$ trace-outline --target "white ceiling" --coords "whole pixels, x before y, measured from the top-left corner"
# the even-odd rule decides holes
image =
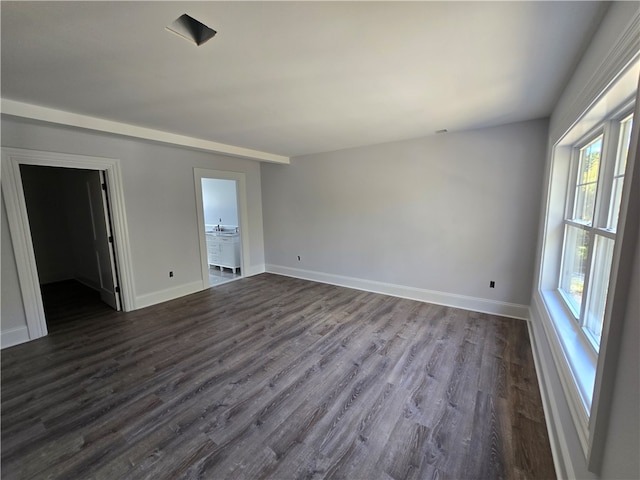
[[[603,2],[139,2],[1,2],[2,98],[286,156],[293,156],[430,135],[437,129],[464,130],[548,116],[606,6]],[[164,29],[185,12],[218,31],[218,35],[199,48]]]

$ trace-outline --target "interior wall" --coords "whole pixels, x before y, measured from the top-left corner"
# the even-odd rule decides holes
[[[106,242],[106,238],[94,238],[94,225],[92,216],[96,214],[96,227],[100,231],[100,225],[104,226],[102,209],[92,212],[89,196],[88,186],[91,185],[91,192],[101,192],[101,180],[99,171],[82,169],[21,165],[21,173],[40,285],[64,280],[75,279],[100,292],[103,285],[112,285],[111,271],[99,268],[97,256],[97,242]]]
[[[202,287],[202,276],[193,168],[201,168],[246,173],[249,232],[243,237],[249,244],[251,264],[246,274],[250,275],[264,271],[264,253],[262,223],[262,202],[259,164],[255,161],[181,148],[113,135],[104,134],[12,117],[2,116],[2,146],[65,153],[115,158],[120,159],[136,299],[139,304],[161,301],[190,292]],[[7,296],[3,285],[2,294],[3,313],[8,301],[7,310],[22,310],[15,298]],[[6,234],[3,229],[3,253],[10,259],[15,257],[4,250]],[[174,276],[170,279],[168,271],[174,271]]]
[[[238,211],[236,187],[236,182],[232,180],[204,178],[202,181],[203,204],[205,224],[214,225],[220,224],[234,226],[238,226]]]
[[[294,158],[289,166],[262,164],[265,250],[267,269],[272,265],[324,273],[529,306],[535,244],[547,133],[547,120],[537,120],[496,127]],[[495,288],[489,288],[490,280],[496,281]]]
[[[29,217],[29,221],[40,284],[46,284],[70,279],[74,277],[74,250],[71,239],[68,219],[67,184],[64,173],[60,169],[40,166],[23,165],[20,170],[23,182],[23,188]]]

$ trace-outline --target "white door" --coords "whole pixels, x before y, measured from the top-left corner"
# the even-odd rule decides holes
[[[93,234],[93,245],[99,276],[101,299],[117,311],[121,311],[121,302],[119,290],[114,248],[114,241],[110,221],[109,203],[107,198],[106,177],[104,171],[93,171],[86,183],[89,202]]]

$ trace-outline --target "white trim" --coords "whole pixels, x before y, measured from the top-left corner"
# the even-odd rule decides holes
[[[98,131],[176,145],[216,153],[255,160],[283,164],[290,164],[290,158],[285,156],[250,149],[172,133],[124,123],[99,118],[35,105],[2,98],[1,103],[1,109],[3,114]]]
[[[261,274],[266,272],[265,264],[261,264],[257,265],[251,266],[248,267],[246,272],[243,276],[247,277],[256,275]]]
[[[539,333],[540,316],[538,304],[534,300],[530,309],[529,334],[533,357],[536,370],[550,443],[556,475],[560,479],[576,478],[573,466],[567,440],[560,416],[557,397],[550,382],[551,372],[555,370],[555,365],[550,365],[547,357],[540,354],[539,345],[541,344],[539,336],[545,333]]]
[[[533,321],[529,321],[527,325],[536,374],[537,379],[542,402],[545,419],[554,465],[554,469],[558,478],[566,478],[562,463],[562,455],[558,447],[558,433],[555,428],[555,424],[551,419],[553,415],[552,413],[551,400],[546,386],[545,375],[545,369],[539,356],[534,330]],[[559,475],[558,472],[564,473]]]
[[[572,367],[572,363],[575,359],[566,353],[551,314],[548,309],[554,306],[547,303],[554,297],[543,298],[538,294],[534,294],[531,304],[536,306],[539,316],[536,320],[542,325],[542,329],[548,343],[560,382],[577,434],[582,449],[586,456],[588,445],[588,439],[589,433],[588,429],[589,419],[587,407],[584,403],[579,387],[579,382]],[[562,308],[559,299],[555,306],[557,310]]]
[[[403,298],[479,312],[526,320],[529,318],[529,308],[525,305],[515,304],[449,293],[411,287],[331,274],[276,265],[266,264],[266,272],[345,287]]]
[[[565,111],[565,115],[557,120],[553,118],[550,128],[550,137],[555,143],[575,125],[585,111],[589,110],[598,99],[614,82],[620,72],[625,70],[640,54],[640,14],[636,14],[630,21],[628,25],[620,34],[616,42],[610,49],[582,89],[579,94],[575,95],[571,104]]]
[[[610,413],[613,406],[613,394],[618,366],[619,350],[623,333],[623,324],[629,298],[634,258],[638,242],[638,230],[640,222],[640,184],[639,163],[640,122],[634,121],[630,142],[617,229],[618,239],[614,247],[609,286],[609,292],[605,308],[600,351],[598,359],[589,429],[590,433],[588,452],[588,469],[599,472],[607,439]],[[634,114],[634,120],[640,119],[640,89],[636,94],[636,102]]]
[[[35,339],[46,335],[47,331],[34,253],[26,211],[23,189],[18,166],[13,164],[2,148],[2,193],[4,197],[8,223],[14,251],[18,276],[27,325],[29,339]]]
[[[240,229],[241,253],[241,275],[246,277],[250,260],[249,228],[248,215],[248,209],[246,181],[246,174],[241,172],[236,172],[199,168],[194,168],[194,177],[196,196],[196,207],[201,258],[202,284],[202,289],[210,288],[205,228],[205,223],[203,207],[202,182],[203,178],[230,180],[236,181],[236,191],[238,207],[238,218]]]
[[[542,228],[543,234],[537,285],[532,297],[532,305],[537,307],[537,318],[531,318],[541,324],[539,335],[545,338],[552,357],[544,360],[553,363],[560,383],[555,389],[555,395],[565,396],[568,414],[556,419],[556,427],[559,431],[572,422],[589,470],[597,473],[600,468],[600,457],[606,438],[606,431],[611,399],[609,389],[603,389],[600,383],[605,381],[611,387],[616,367],[609,367],[610,372],[605,375],[603,365],[605,360],[613,366],[616,361],[616,347],[612,351],[613,358],[607,358],[607,341],[619,342],[618,333],[611,337],[607,332],[610,324],[620,319],[611,315],[611,295],[608,295],[599,356],[595,352],[577,321],[571,321],[549,275],[556,275],[557,257],[563,250],[556,232],[550,234],[550,226],[555,225],[559,218],[559,208],[553,204],[552,197],[557,199],[565,194],[571,202],[574,196],[556,183],[567,171],[559,162],[570,161],[573,169],[576,165],[575,159],[570,159],[558,149],[566,147],[568,131],[552,146],[547,171],[547,190]],[[624,239],[623,227],[628,219],[625,214],[630,182],[625,180],[617,234],[612,234],[616,240],[610,277],[609,292],[617,296],[616,288],[617,270],[621,260],[619,242]],[[586,111],[571,128],[579,127],[582,119],[591,114],[590,122],[601,122],[606,119],[618,118],[629,106],[626,100],[619,109],[614,102],[608,102],[601,119]],[[628,73],[626,69],[615,77],[612,82],[596,101],[595,108],[603,104],[621,79]],[[632,178],[631,172],[634,167],[632,148],[635,144],[632,137],[630,148],[626,179]],[[589,230],[594,229],[568,221],[563,217],[561,222]],[[606,396],[603,406],[599,406],[600,395]],[[572,184],[573,174],[568,174],[568,185]],[[605,141],[617,143],[617,136]],[[598,432],[595,426],[599,415]],[[603,234],[598,228],[597,235]]]
[[[202,291],[202,281],[196,281],[159,291],[141,295],[136,298],[136,308],[139,309],[176,299],[197,292]]]
[[[11,148],[2,148],[2,191],[4,196],[18,274],[30,340],[47,335],[46,321],[42,304],[39,281],[20,172],[20,164],[70,168],[78,168],[94,170],[103,170],[107,172],[109,193],[112,210],[113,231],[119,270],[123,309],[127,311],[134,309],[133,301],[135,296],[129,238],[124,200],[123,184],[119,160],[115,159]]]
[[[25,326],[23,327],[18,327],[1,331],[0,334],[0,347],[2,349],[23,343],[29,341],[29,329]]]

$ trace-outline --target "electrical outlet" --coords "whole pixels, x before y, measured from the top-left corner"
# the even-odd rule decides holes
[[[489,287],[491,288],[495,288],[495,281],[491,280],[493,281],[490,281]]]
[[[171,279],[174,275],[174,272],[173,271],[169,271],[169,276]]]

